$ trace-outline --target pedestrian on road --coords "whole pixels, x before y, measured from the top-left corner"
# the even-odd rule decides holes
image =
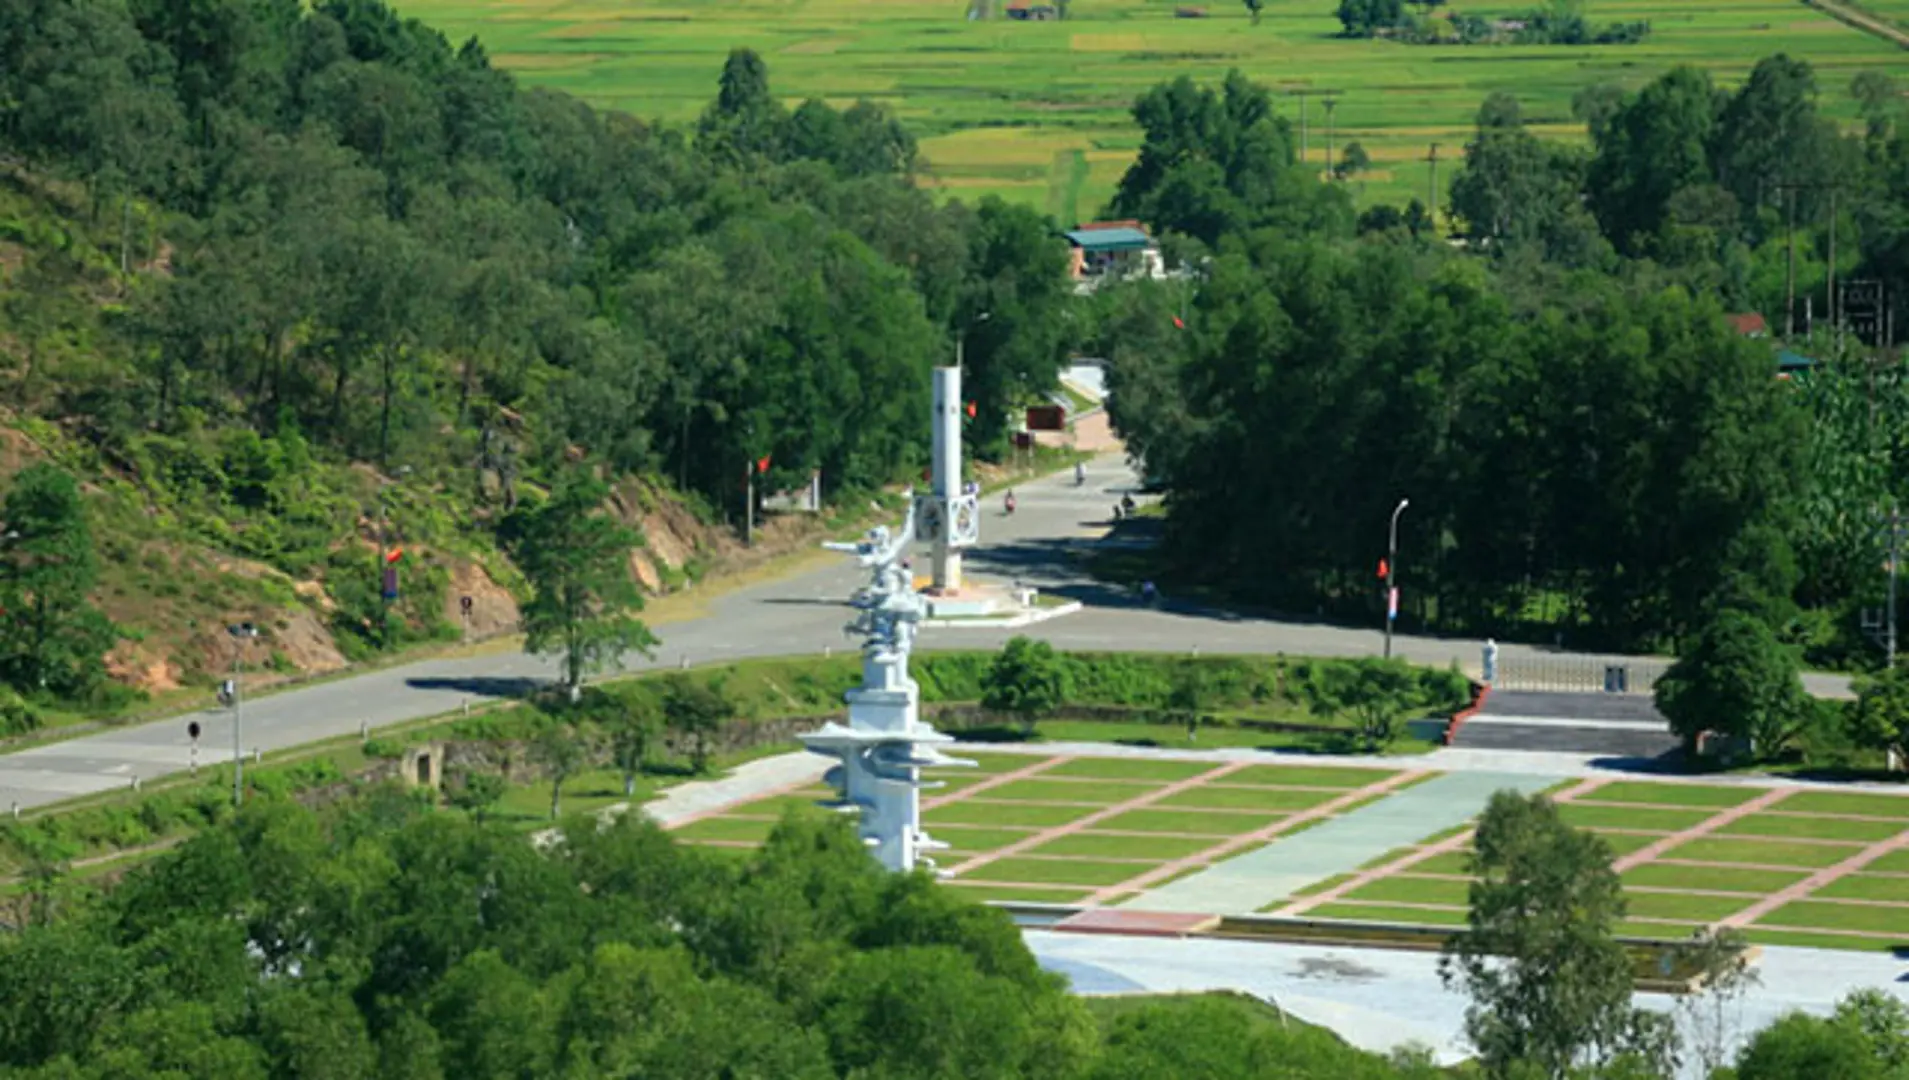
[[[1085,484],[1084,463],[1077,462],[1075,468],[1075,478],[1077,487]]]
[[[1016,506],[1016,499],[1014,494],[1011,490],[1007,492],[1004,502],[1005,513],[1011,515],[1015,512]]]

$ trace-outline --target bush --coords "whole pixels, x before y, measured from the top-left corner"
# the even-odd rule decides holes
[[[402,757],[406,748],[402,742],[375,737],[366,741],[363,746],[363,752],[368,758],[377,759],[394,759]]]

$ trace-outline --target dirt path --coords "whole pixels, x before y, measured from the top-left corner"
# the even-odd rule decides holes
[[[1848,25],[1891,42],[1905,49],[1909,49],[1909,32],[1867,13],[1859,8],[1832,0],[1803,0],[1806,4]]]

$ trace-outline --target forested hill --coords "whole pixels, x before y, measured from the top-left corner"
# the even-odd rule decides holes
[[[117,659],[122,676],[161,684],[223,664],[222,621],[254,613],[310,646],[275,645],[274,663],[290,667],[331,656],[327,630],[348,656],[457,630],[447,596],[511,582],[488,525],[515,496],[573,463],[655,481],[626,491],[628,505],[679,498],[707,524],[739,519],[748,463],[767,460],[766,488],[803,483],[818,468],[830,497],[896,480],[923,454],[928,367],[950,356],[953,328],[964,327],[976,447],[1001,447],[1009,403],[1048,387],[1064,352],[1065,252],[1037,214],[997,203],[936,205],[913,185],[914,139],[878,107],[778,104],[759,59],[742,52],[711,78],[712,106],[695,132],[665,131],[546,90],[523,91],[472,42],[461,46],[371,0],[21,0],[0,6],[0,384],[7,471],[50,457],[88,485],[104,571],[99,599],[129,633]],[[409,559],[397,633],[376,631],[379,505]]]

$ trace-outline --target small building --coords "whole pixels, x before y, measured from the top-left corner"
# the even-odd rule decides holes
[[[1754,339],[1766,338],[1769,333],[1767,322],[1761,314],[1752,312],[1726,315],[1726,320],[1739,335]]]
[[[1817,365],[1815,360],[1787,349],[1778,350],[1778,377],[1785,379],[1801,374],[1807,374]]]
[[[1005,13],[1010,20],[1023,21],[1053,21],[1059,19],[1059,9],[1053,5],[1041,4],[1032,5],[1014,4],[1005,9]]]
[[[1089,289],[1100,281],[1110,278],[1139,277],[1160,280],[1167,277],[1158,244],[1139,221],[1085,223],[1064,234],[1071,248],[1070,275]]]

